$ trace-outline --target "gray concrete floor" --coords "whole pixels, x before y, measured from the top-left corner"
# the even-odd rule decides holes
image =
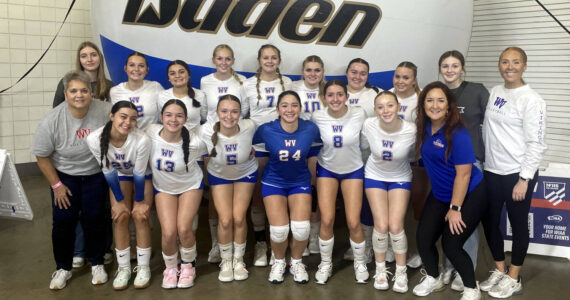
[[[219,269],[217,265],[207,263],[207,256],[210,246],[206,207],[201,207],[198,241],[197,279],[193,288],[181,290],[165,290],[161,288],[162,272],[164,267],[160,251],[160,229],[157,221],[153,230],[153,249],[154,255],[151,261],[152,276],[150,288],[136,291],[131,285],[127,290],[118,292],[112,289],[112,278],[116,268],[116,263],[106,266],[111,281],[101,286],[91,286],[90,268],[74,269],[73,275],[65,289],[55,292],[48,289],[51,275],[55,268],[51,244],[51,208],[47,182],[40,176],[22,177],[22,183],[36,216],[32,222],[7,219],[0,219],[0,299],[91,299],[95,298],[118,299],[132,298],[143,299],[167,298],[172,299],[184,298],[203,299],[349,299],[420,299],[412,294],[411,290],[421,277],[419,270],[408,270],[410,291],[403,295],[388,291],[378,291],[373,288],[372,281],[365,285],[354,283],[352,263],[342,260],[342,254],[348,247],[348,237],[343,218],[339,216],[337,220],[334,254],[334,271],[333,276],[327,285],[317,285],[312,281],[305,285],[294,284],[290,275],[285,277],[285,283],[278,285],[271,284],[266,280],[270,267],[260,268],[251,266],[253,242],[250,235],[245,260],[248,265],[249,279],[242,282],[220,283],[217,278]],[[570,299],[570,263],[565,259],[528,255],[522,273],[524,293],[512,298],[516,299]],[[478,265],[476,275],[478,280],[485,280],[494,262],[483,238],[480,244]],[[424,299],[460,299],[460,294],[447,288],[442,291],[429,296]],[[312,280],[319,262],[319,255],[313,255],[305,259]],[[410,249],[415,249],[415,229],[413,225],[406,229],[409,237]],[[369,267],[372,276],[374,269],[372,263]],[[482,299],[493,299],[484,294]]]

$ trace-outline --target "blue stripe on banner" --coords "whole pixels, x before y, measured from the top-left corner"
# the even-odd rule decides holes
[[[135,50],[128,48],[108,39],[100,34],[102,49],[109,73],[112,81],[116,84],[127,81],[127,76],[124,70],[126,59],[131,53],[135,52]],[[167,79],[166,68],[170,60],[159,58],[145,54],[150,71],[145,79],[161,83],[163,87],[170,88],[171,86]],[[385,90],[392,88],[393,84],[392,80],[395,70],[379,72],[370,73],[368,81],[373,85]],[[198,88],[200,87],[200,79],[204,76],[216,71],[214,68],[188,64],[192,74],[191,78],[192,86]],[[346,82],[346,75],[336,75],[334,76],[326,76],[326,80],[336,79],[340,79]],[[256,73],[251,72],[235,71],[249,78]],[[295,75],[285,74],[294,81],[300,79],[301,75]]]

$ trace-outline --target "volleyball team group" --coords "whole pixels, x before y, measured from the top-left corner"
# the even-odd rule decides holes
[[[257,56],[259,66],[254,76],[247,79],[233,70],[234,52],[227,44],[215,47],[212,59],[216,72],[201,78],[201,90],[191,87],[189,66],[181,60],[172,61],[164,72],[172,86],[165,91],[159,82],[144,80],[149,71],[145,55],[135,52],[128,56],[124,67],[128,80],[115,86],[104,75],[104,58],[96,45],[84,41],[77,51],[77,70],[66,74],[57,88],[53,109],[37,127],[31,151],[51,187],[53,215],[52,244],[57,268],[51,277],[50,290],[64,289],[73,269],[88,260],[92,267],[92,284],[99,285],[109,280],[103,264],[113,241],[118,268],[113,281],[114,290],[127,289],[134,273],[133,287],[144,288],[150,284],[151,230],[150,213],[154,206],[160,222],[162,255],[165,265],[161,287],[168,289],[193,287],[196,277],[196,244],[197,214],[207,181],[210,194],[209,222],[213,245],[207,261],[220,264],[219,281],[247,280],[246,247],[248,210],[255,232],[254,266],[268,266],[267,236],[270,240],[269,282],[282,283],[288,271],[295,282],[325,284],[333,275],[334,226],[338,200],[343,202],[351,246],[344,258],[353,259],[355,282],[365,284],[372,278],[366,265],[375,261],[374,289],[408,292],[407,268],[421,267],[422,278],[412,290],[416,296],[426,296],[452,282],[452,289],[462,291],[461,299],[481,299],[481,290],[498,299],[522,292],[520,273],[529,245],[528,217],[537,171],[545,150],[545,101],[522,80],[528,58],[522,49],[511,46],[499,54],[498,69],[505,83],[492,88],[490,92],[481,84],[462,80],[466,71],[463,54],[454,50],[440,55],[438,80],[420,88],[415,64],[405,61],[396,66],[393,79],[394,89],[384,91],[368,84],[369,64],[359,57],[347,63],[346,82],[336,79],[325,82],[325,63],[314,54],[302,61],[302,78],[295,82],[280,73],[281,55],[277,46],[262,45]],[[489,277],[480,282],[475,279],[479,221],[496,264]],[[509,266],[505,261],[503,237],[498,223],[505,203],[512,231],[512,254]],[[416,251],[409,251],[404,221],[409,201],[417,224]],[[302,256],[320,254],[320,263],[310,276]],[[444,255],[441,271],[436,243],[440,239]],[[392,271],[386,263],[396,262]]]

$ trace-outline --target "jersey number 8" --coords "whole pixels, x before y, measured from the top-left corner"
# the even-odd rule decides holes
[[[343,137],[339,135],[335,135],[334,137],[333,135],[333,146],[336,148],[341,148],[343,145]]]
[[[279,160],[282,161],[289,161],[289,150],[279,150]],[[298,149],[291,155],[291,158],[295,161],[299,161],[301,158],[301,151],[302,150]]]

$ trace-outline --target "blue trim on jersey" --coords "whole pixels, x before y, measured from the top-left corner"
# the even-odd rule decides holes
[[[443,132],[445,125],[431,136],[431,122],[428,121],[426,125],[426,138],[421,148],[421,155],[423,159],[426,170],[430,179],[432,191],[437,200],[447,203],[451,202],[453,191],[453,187],[456,174],[455,165],[474,164],[476,160],[469,133],[464,127],[456,128],[452,135],[453,143],[447,162],[445,158],[445,153],[447,146],[447,141]],[[468,189],[467,193],[471,192],[481,181],[483,177],[481,171],[477,168],[472,166]]]
[[[261,189],[262,191],[262,196],[263,198],[274,195],[280,195],[286,197],[290,196],[288,195],[298,194],[302,193],[311,195],[311,188],[310,184],[308,185],[304,185],[286,188],[283,188],[265,184],[266,183],[262,183]]]
[[[316,175],[317,179],[319,177],[334,178],[341,181],[347,179],[364,179],[364,166],[352,172],[344,174],[339,174],[328,170],[323,167],[317,162],[316,169]]]
[[[236,180],[229,180],[218,177],[215,176],[209,173],[207,173],[208,181],[210,186],[218,185],[231,184],[238,182],[255,183],[257,182],[258,176],[258,170],[255,170],[255,171],[248,175]]]
[[[120,188],[120,184],[119,179],[118,172],[116,169],[112,169],[108,172],[103,174],[117,202],[124,200],[124,196]]]
[[[135,193],[134,198],[135,202],[139,202],[144,200],[144,193],[146,177],[144,174],[133,174],[134,184],[134,189]]]
[[[313,143],[322,143],[318,127],[310,121],[298,119],[298,129],[292,133],[287,132],[281,127],[280,120],[276,120],[263,124],[258,128],[253,138],[253,144],[265,143],[265,148],[269,153],[269,160],[263,171],[262,178],[262,182],[268,184],[285,188],[289,188],[302,185],[310,185],[311,177],[306,161]]]
[[[396,182],[380,181],[368,178],[365,178],[364,183],[364,185],[365,189],[374,188],[380,189],[388,191],[395,189],[404,189],[410,191],[411,189],[411,182]]]

